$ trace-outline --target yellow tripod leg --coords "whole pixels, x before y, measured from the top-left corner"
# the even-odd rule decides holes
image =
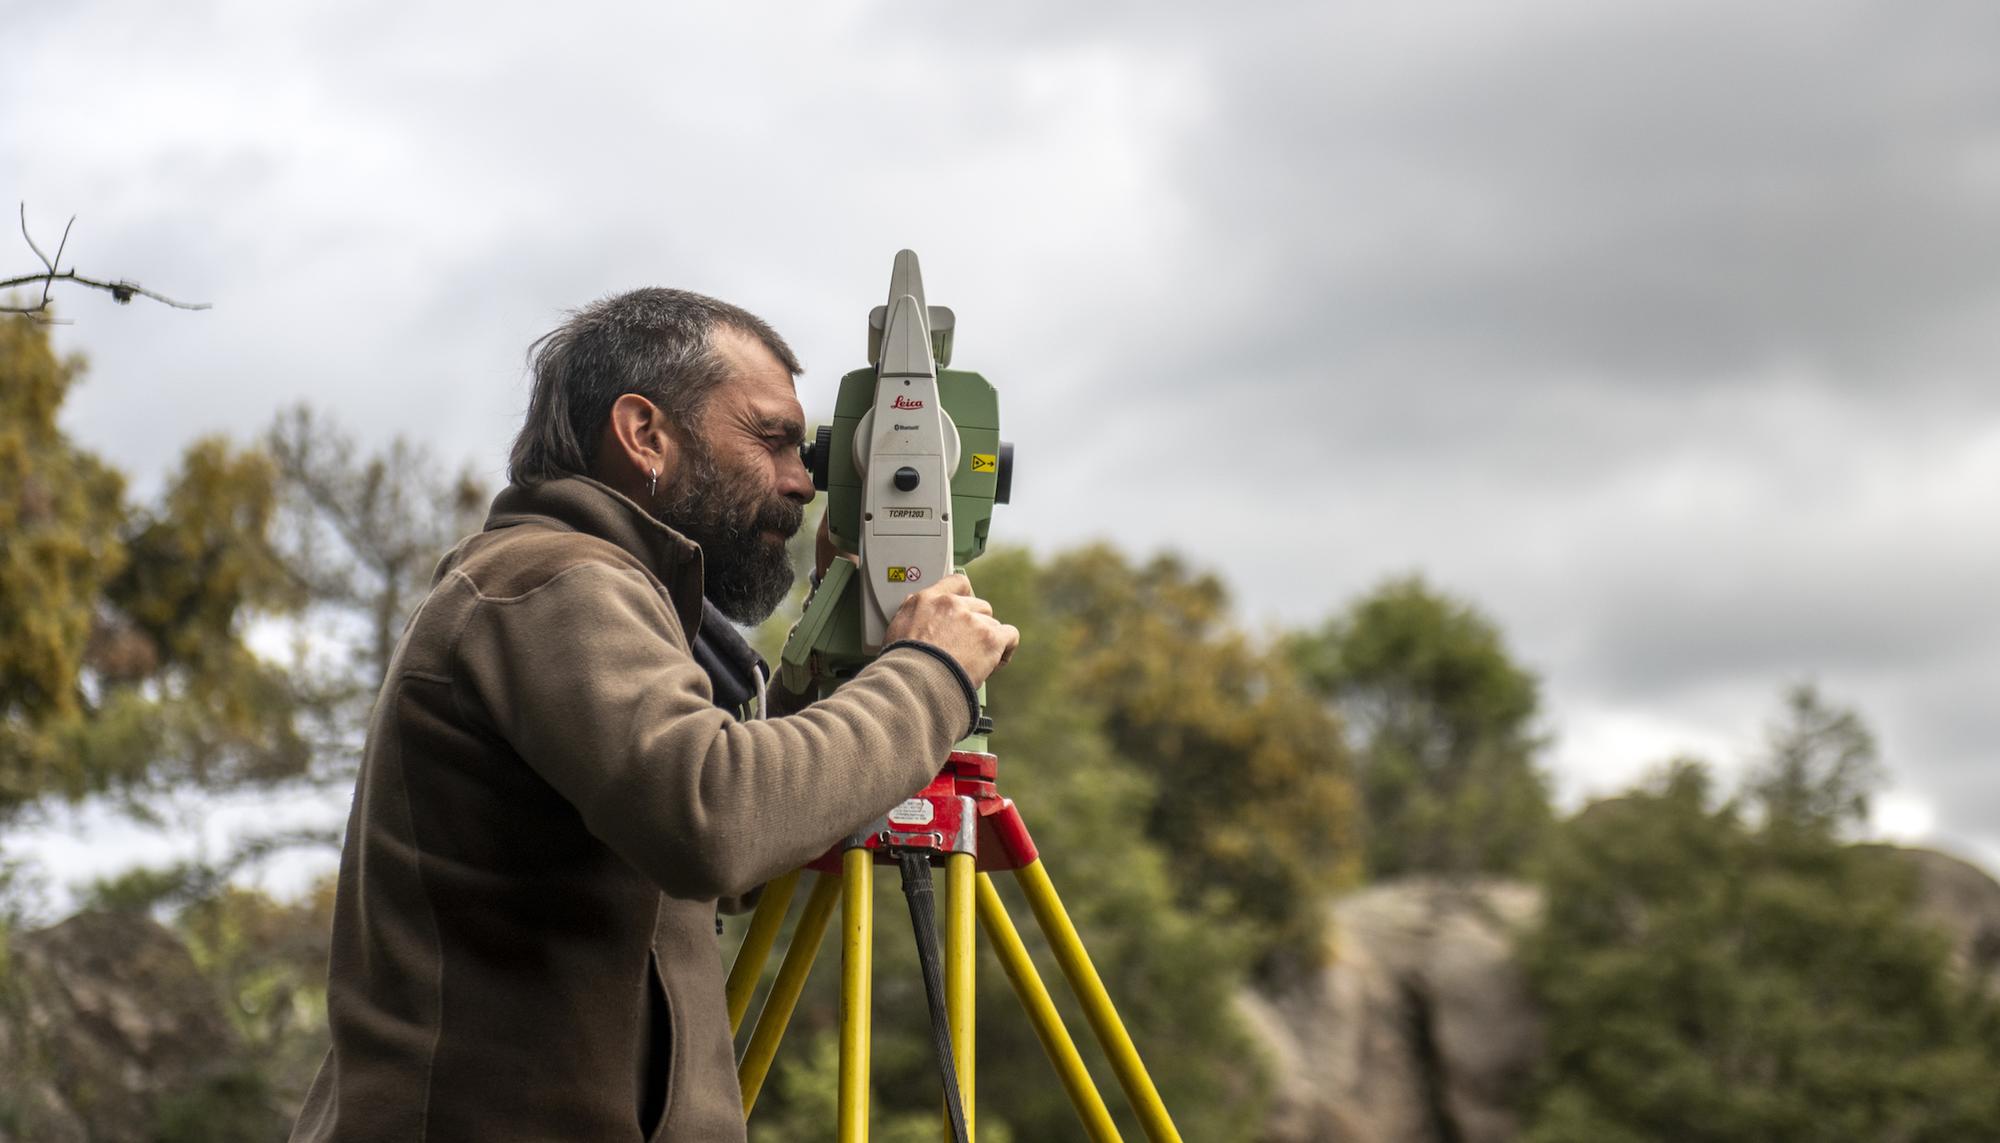
[[[968,1140],[976,1139],[974,1104],[976,961],[975,895],[976,857],[967,853],[952,853],[947,859],[947,902],[945,944],[945,983],[947,1012]]]
[[[750,1002],[781,928],[785,914],[800,878],[800,871],[795,870],[771,881],[761,894],[748,931],[733,963],[725,986],[732,1036],[739,1032]]]
[[[1017,876],[1031,907],[1116,1074],[1151,1143],[1180,1143],[1179,1135],[1143,1063],[1054,888],[1039,859],[1017,870]]]
[[[977,874],[978,917],[1090,1139],[1095,1143],[1120,1143],[1119,1133],[1019,935],[990,876]]]
[[[748,1118],[767,1075],[820,948],[840,894],[841,879],[832,875],[818,874],[780,967],[753,1029],[738,1070],[744,1113]]]
[[[871,1035],[873,852],[859,847],[847,850],[843,856],[843,946],[838,1100],[838,1143],[866,1143],[868,1133]]]

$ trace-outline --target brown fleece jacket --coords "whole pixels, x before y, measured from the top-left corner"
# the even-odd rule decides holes
[[[915,647],[889,650],[837,693],[789,717],[742,723],[712,705],[709,680],[689,651],[702,611],[701,551],[609,487],[577,476],[501,492],[483,531],[450,552],[402,637],[374,711],[343,851],[329,981],[332,1047],[306,1099],[294,1141],[741,1140],[745,1135],[725,1005],[715,905],[810,859],[925,784],[977,714],[967,687],[948,661]]]

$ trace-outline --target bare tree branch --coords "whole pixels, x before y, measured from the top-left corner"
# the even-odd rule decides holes
[[[36,282],[65,281],[110,292],[119,304],[129,303],[134,296],[142,296],[179,309],[200,311],[212,308],[210,303],[190,303],[176,300],[128,281],[104,281],[83,276],[71,270],[56,274],[41,273],[0,280],[0,289]],[[42,301],[30,306],[19,306],[0,304],[0,312],[32,314],[45,310],[49,304],[45,296]]]
[[[142,296],[174,308],[189,310],[205,310],[211,308],[209,303],[192,303],[179,301],[126,280],[109,281],[83,276],[73,269],[65,271],[59,268],[75,216],[66,223],[55,257],[51,259],[33,239],[26,222],[24,201],[20,207],[20,227],[24,240],[43,265],[42,272],[0,279],[0,290],[40,282],[43,286],[40,300],[34,304],[18,305],[0,302],[0,313],[35,315],[43,314],[50,307],[50,291],[56,282],[68,282],[108,292],[118,304],[127,304],[136,296]]]
[[[25,219],[25,201],[19,207],[20,226],[24,239],[47,270],[53,272],[55,265],[33,240]]]
[[[53,276],[61,262],[76,216],[72,214],[67,221],[54,260],[45,264],[51,276],[45,280],[42,300],[45,307],[48,303],[50,291],[54,282]],[[25,213],[25,203],[21,202],[21,219],[25,235],[26,230]]]

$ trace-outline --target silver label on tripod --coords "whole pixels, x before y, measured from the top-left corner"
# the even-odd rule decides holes
[[[927,800],[920,798],[911,798],[902,802],[888,813],[887,820],[892,823],[900,825],[922,825],[930,823],[934,817],[934,807]]]

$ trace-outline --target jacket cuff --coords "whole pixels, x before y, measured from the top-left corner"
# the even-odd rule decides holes
[[[964,693],[970,710],[970,717],[966,732],[958,737],[963,738],[973,734],[978,725],[981,709],[977,688],[973,684],[961,665],[948,652],[932,644],[917,640],[900,640],[882,647],[881,655],[897,649],[907,648],[927,654],[946,665]]]

